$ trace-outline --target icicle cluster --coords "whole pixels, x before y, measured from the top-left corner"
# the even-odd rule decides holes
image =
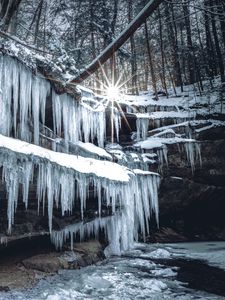
[[[0,150],[0,167],[3,167],[3,179],[6,184],[8,199],[8,231],[10,232],[14,221],[14,217],[17,206],[19,186],[22,185],[23,197],[23,201],[27,209],[28,205],[29,184],[33,181],[34,170],[37,170],[37,188],[38,210],[39,212],[41,201],[43,205],[43,213],[45,206],[45,199],[47,199],[49,226],[49,230],[51,233],[52,227],[53,205],[59,206],[59,200],[62,214],[63,216],[65,212],[72,212],[75,199],[80,199],[81,207],[81,215],[83,218],[83,212],[86,206],[86,200],[88,197],[88,189],[89,185],[93,185],[95,195],[98,196],[99,204],[99,215],[101,211],[101,203],[102,199],[105,199],[107,206],[112,205],[112,211],[115,212],[115,208],[122,196],[121,193],[121,186],[124,183],[111,181],[107,178],[99,177],[93,174],[88,174],[77,172],[75,170],[66,168],[53,163],[47,160],[37,156],[30,156],[4,149]],[[100,193],[104,188],[104,194]]]
[[[1,92],[0,103],[1,110],[0,119],[0,133],[7,136],[14,136],[25,141],[39,144],[40,120],[43,125],[45,124],[45,109],[47,99],[52,100],[53,111],[54,131],[60,137],[63,131],[65,141],[77,142],[79,140],[83,140],[86,142],[97,140],[99,146],[103,147],[105,135],[105,110],[104,106],[98,103],[98,107],[94,108],[87,103],[83,102],[79,103],[69,95],[65,94],[60,95],[56,94],[47,80],[38,76],[33,75],[29,69],[15,59],[10,58],[9,56],[0,54],[0,94]],[[119,131],[119,122],[117,117],[115,124]]]
[[[3,148],[0,148],[0,168],[2,167],[2,177],[6,184],[6,188],[8,197],[8,231],[11,232],[18,201],[19,187],[22,186],[23,201],[27,209],[28,205],[29,187],[34,180],[37,180],[37,185],[38,213],[42,202],[43,214],[46,206],[48,210],[49,230],[51,234],[52,230],[53,207],[60,207],[62,216],[67,212],[71,213],[73,209],[76,199],[79,199],[81,208],[81,218],[83,218],[84,211],[86,207],[86,200],[88,197],[89,186],[94,187],[94,194],[98,199],[98,207],[99,217],[101,217],[101,207],[103,200],[106,205],[111,207],[112,213],[116,215],[116,207],[121,207],[121,211],[119,217],[114,216],[107,227],[107,232],[113,253],[118,253],[118,249],[123,250],[131,248],[134,238],[137,234],[138,227],[135,223],[139,224],[143,235],[148,228],[148,221],[153,210],[158,219],[158,200],[157,191],[159,183],[159,174],[147,172],[136,170],[132,174],[128,169],[122,177],[104,177],[99,174],[106,174],[96,170],[96,174],[91,171],[91,164],[89,173],[86,169],[84,173],[71,168],[65,167],[59,164],[50,156],[53,152],[47,149],[44,157],[40,147],[34,146],[29,147],[29,144],[4,137],[1,138],[6,141]],[[6,142],[10,143],[14,140],[15,146],[25,147],[24,153],[12,151],[13,145],[10,144],[10,148],[6,148]],[[110,162],[105,162],[97,161],[108,170],[110,165],[116,167],[116,165]],[[67,154],[56,153],[58,158]],[[68,155],[72,159],[73,155]],[[123,171],[123,167],[118,167]],[[83,163],[86,159],[82,158]]]
[[[0,133],[8,136],[12,135],[26,141],[34,141],[37,145],[39,142],[39,115],[41,115],[41,120],[44,124],[45,118],[45,111],[46,99],[50,91],[50,84],[46,80],[36,76],[33,76],[30,70],[15,60],[7,56],[0,55],[0,90],[1,94],[0,101],[1,112],[0,117]],[[33,122],[33,133],[31,133],[30,126]]]
[[[72,97],[66,94],[58,95],[53,92],[52,94],[53,116],[54,130],[57,135],[60,136],[64,133],[64,138],[66,142],[70,141],[74,143],[79,140],[83,140],[86,142],[93,142],[96,137],[99,146],[102,147],[104,146],[105,131],[105,110],[104,106],[100,106],[96,109],[92,108],[89,104],[83,102],[79,103],[75,101]]]
[[[149,221],[153,213],[158,224],[158,215],[159,211],[158,204],[158,189],[160,181],[160,178],[158,174],[135,169],[134,171],[135,175],[128,186],[123,186],[122,191],[123,201],[122,205],[123,207],[120,212],[116,212],[111,216],[103,218],[97,218],[91,222],[83,223],[83,222],[69,226],[60,231],[52,231],[51,238],[57,249],[61,249],[65,241],[70,237],[71,245],[71,251],[73,248],[73,240],[78,234],[81,241],[86,237],[94,236],[98,237],[100,231],[103,229],[108,238],[109,244],[107,251],[112,254],[119,255],[121,252],[132,248],[135,239],[138,240],[138,231],[140,227],[143,236],[145,237],[146,232],[149,233]]]

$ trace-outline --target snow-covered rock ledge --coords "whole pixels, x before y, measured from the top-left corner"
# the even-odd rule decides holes
[[[53,206],[60,207],[62,216],[64,216],[65,212],[71,214],[76,201],[80,202],[81,215],[82,219],[89,193],[89,187],[94,188],[94,194],[98,200],[98,214],[100,219],[102,201],[112,209],[112,216],[106,234],[111,237],[110,241],[113,246],[112,252],[118,254],[123,250],[132,248],[133,242],[137,236],[138,228],[141,228],[141,233],[149,232],[148,223],[153,211],[158,221],[158,190],[160,177],[157,173],[138,171],[133,172],[125,167],[109,161],[104,161],[67,154],[54,152],[32,144],[4,136],[0,134],[0,165],[3,169],[3,179],[6,184],[8,203],[7,213],[8,219],[8,231],[11,232],[18,201],[19,187],[22,186],[23,201],[27,209],[28,205],[30,183],[37,181],[37,189],[36,187],[38,214],[42,202],[44,213],[45,207],[45,203],[47,200],[49,228],[50,234],[52,230]],[[120,212],[116,217],[116,207],[120,207]],[[80,230],[85,230],[85,224]],[[98,226],[99,231],[102,227]]]

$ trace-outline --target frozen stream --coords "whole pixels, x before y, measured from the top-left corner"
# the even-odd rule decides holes
[[[188,283],[180,280],[185,272],[181,272],[184,265],[195,277],[194,270],[189,264],[196,265],[191,259],[199,259],[207,261],[207,264],[196,261],[197,266],[196,271],[203,267],[208,269],[200,274],[200,285],[204,282],[205,278],[209,278],[209,284],[217,286],[223,290],[225,274],[225,242],[210,242],[204,243],[166,244],[168,245],[157,244],[151,245],[137,244],[135,249],[121,257],[116,257],[108,259],[94,266],[90,266],[79,270],[61,271],[60,274],[39,282],[37,286],[31,290],[6,293],[0,293],[0,300],[29,300],[52,300],[111,299],[133,300],[134,299],[188,299],[225,299],[225,297],[219,296],[224,292],[218,292],[216,288],[212,293],[206,292],[204,288],[194,289],[188,287]],[[221,280],[215,284],[211,278]]]

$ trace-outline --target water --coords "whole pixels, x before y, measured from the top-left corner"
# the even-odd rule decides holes
[[[225,253],[225,242],[216,243],[197,243],[165,245],[157,244],[151,245],[137,244],[134,250],[125,254],[121,257],[114,257],[104,261],[94,266],[90,266],[79,270],[66,270],[62,271],[57,275],[41,281],[31,290],[16,291],[4,294],[0,293],[0,300],[43,300],[54,300],[109,299],[116,300],[151,299],[155,300],[160,299],[177,299],[181,300],[198,299],[225,299],[224,297],[212,293],[208,293],[203,290],[196,290],[188,288],[188,284],[178,280],[178,275],[180,269],[174,265],[176,260],[183,261],[192,258],[200,258],[206,260],[208,265],[219,267],[225,269],[224,257]],[[203,274],[206,276],[210,278],[210,274]],[[216,268],[206,266],[208,268]],[[223,273],[225,271],[219,270]]]

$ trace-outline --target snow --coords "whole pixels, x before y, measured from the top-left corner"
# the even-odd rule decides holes
[[[139,142],[134,145],[136,147],[141,147],[139,148],[149,150],[157,148],[162,148],[164,145],[161,140],[162,139],[149,138],[149,139]]]
[[[0,135],[0,147],[5,148],[14,152],[30,156],[32,160],[34,156],[38,159],[45,159],[52,163],[56,163],[58,165],[81,173],[88,174],[93,174],[99,177],[106,178],[112,180],[126,182],[130,181],[130,176],[131,172],[124,167],[112,162],[96,160],[97,159],[86,158],[69,154],[56,152],[25,142],[15,139],[7,137]]]
[[[10,233],[14,219],[18,198],[19,184],[22,184],[23,196],[23,201],[27,209],[28,202],[29,183],[33,181],[34,168],[38,167],[37,186],[38,210],[39,212],[41,200],[43,204],[43,213],[45,206],[45,196],[47,193],[48,206],[49,229],[51,233],[52,227],[53,205],[55,199],[57,207],[60,199],[62,215],[67,211],[71,212],[73,208],[76,194],[80,199],[81,215],[83,219],[83,211],[86,207],[87,189],[90,184],[92,184],[99,199],[99,213],[101,209],[101,192],[102,187],[105,191],[105,197],[107,201],[107,205],[112,205],[115,212],[116,201],[123,189],[123,183],[128,183],[132,174],[128,169],[111,162],[92,159],[61,153],[54,152],[25,142],[0,135],[0,166],[3,167],[3,178],[6,183],[8,198],[8,230]]]
[[[162,262],[158,263],[154,263],[148,258],[148,254],[153,250],[159,248],[159,244],[135,244],[139,248],[128,252],[123,257],[112,257],[101,263],[74,270],[60,270],[58,275],[48,277],[38,283],[32,289],[14,290],[6,293],[0,291],[0,299],[9,300],[47,300],[45,299],[54,300],[89,299],[97,300],[102,299],[110,300],[115,299],[124,299],[128,300],[137,299],[143,299],[156,300],[163,299],[167,300],[176,299],[189,300],[196,299],[207,300],[223,299],[223,297],[216,294],[212,294],[196,289],[190,289],[185,282],[178,281],[177,273],[179,272],[177,267],[168,267]],[[160,249],[168,249],[172,257],[177,258],[176,254],[180,253],[180,257],[184,259],[190,259],[189,255],[197,253],[203,257],[210,255],[212,259],[221,256],[216,263],[224,264],[224,243],[217,242],[213,243],[199,243],[183,244],[160,245]],[[140,258],[144,253],[147,257]],[[198,248],[205,248],[199,252]]]
[[[225,251],[225,242],[211,241],[212,242],[207,242],[185,243],[180,243],[175,245],[173,244],[165,244],[164,246],[169,253],[170,251],[171,257],[176,259],[179,258],[194,259],[198,259],[206,261],[209,265],[220,268],[224,270],[225,270],[225,263],[224,259]]]
[[[95,289],[108,289],[112,284],[107,280],[99,276],[88,276],[85,281],[86,285],[87,285]]]
[[[137,113],[135,114],[137,118],[144,119],[144,118],[151,119],[159,119],[163,118],[164,119],[168,118],[177,119],[185,119],[194,118],[195,116],[195,114],[192,110],[191,112],[185,111],[180,112],[172,111],[166,112],[168,111],[155,111],[157,112],[147,113]]]
[[[158,248],[157,250],[151,252],[148,257],[155,258],[169,258],[171,257],[171,253],[168,251],[167,250]]]
[[[90,184],[94,187],[94,192],[98,199],[98,212],[101,217],[101,203],[104,198],[107,206],[111,206],[113,215],[110,219],[110,224],[107,223],[107,234],[110,241],[111,240],[109,253],[118,254],[122,251],[132,248],[134,239],[137,235],[138,228],[134,220],[136,220],[140,226],[142,233],[149,232],[148,223],[153,211],[154,212],[158,223],[158,191],[160,180],[160,176],[156,173],[137,171],[133,173],[128,169],[117,164],[107,161],[103,161],[51,151],[32,144],[0,135],[0,150],[1,154],[0,164],[3,168],[3,179],[6,183],[8,198],[8,231],[11,232],[17,205],[18,198],[19,184],[22,184],[23,200],[26,208],[28,205],[29,185],[33,180],[34,168],[38,170],[37,181],[37,187],[38,209],[39,211],[41,202],[43,203],[43,214],[45,206],[45,195],[47,195],[48,203],[48,208],[49,230],[52,234],[52,222],[54,201],[58,208],[59,200],[62,216],[67,211],[71,212],[74,206],[75,194],[80,198],[81,214],[82,219],[86,205],[87,189]],[[75,224],[72,228],[73,233],[71,237],[76,234],[77,230],[91,232],[98,227],[106,226],[105,220],[100,218],[98,224],[98,218],[91,223],[83,224],[79,225]],[[64,233],[53,238],[57,247],[61,247],[64,238],[68,231],[62,231]],[[116,215],[116,206],[123,206],[120,215]],[[104,189],[104,196],[101,195],[101,189]]]
[[[86,154],[89,155],[95,155],[97,159],[98,158],[101,158],[109,160],[112,160],[112,156],[102,148],[99,147],[91,143],[84,143],[80,141],[79,141],[74,145],[79,148],[79,150],[81,149],[88,153]]]
[[[180,105],[180,101],[181,102],[179,98],[166,98],[166,96],[163,100],[161,97],[158,101],[152,99],[150,94],[146,94],[148,95],[139,95],[138,97],[133,95],[124,95],[124,98],[119,102],[122,103],[123,103],[138,107],[159,106],[165,106],[174,108],[175,107]]]

